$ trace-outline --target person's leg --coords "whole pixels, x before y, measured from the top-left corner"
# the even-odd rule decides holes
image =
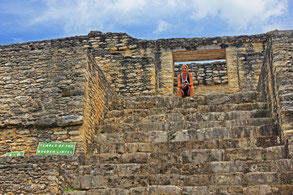
[[[183,91],[181,88],[177,88],[177,95],[180,99],[182,97],[184,92]]]
[[[188,96],[194,96],[194,87],[192,86],[190,86],[188,90]]]

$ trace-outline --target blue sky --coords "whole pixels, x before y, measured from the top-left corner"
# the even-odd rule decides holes
[[[293,0],[0,0],[0,45],[32,41],[37,41],[81,35],[87,35],[90,31],[95,30],[106,32],[124,32],[135,38],[147,39],[151,39],[183,37],[200,37],[225,36],[247,34],[245,35],[264,33],[275,29],[282,30],[293,30]]]

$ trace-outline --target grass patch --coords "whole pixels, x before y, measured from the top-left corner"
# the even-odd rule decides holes
[[[65,191],[67,192],[78,191],[76,189],[72,188],[66,188]]]

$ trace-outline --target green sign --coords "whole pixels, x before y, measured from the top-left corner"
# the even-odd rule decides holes
[[[75,151],[75,149],[76,143],[52,143],[40,142],[38,146],[38,147],[36,155],[73,155]]]
[[[24,153],[26,152],[22,151],[20,152],[10,152],[5,154],[5,156],[24,156]]]

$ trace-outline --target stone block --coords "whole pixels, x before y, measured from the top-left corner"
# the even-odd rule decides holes
[[[265,150],[266,159],[271,160],[276,160],[280,159],[285,158],[285,150],[284,146],[275,146],[271,147],[267,147]]]
[[[256,185],[254,186],[249,186],[245,188],[244,189],[244,193],[245,195],[256,194],[262,195],[273,194],[279,194],[280,192],[278,186],[262,185]]]
[[[117,175],[108,177],[104,178],[107,180],[107,186],[109,186],[111,188],[125,188],[142,187],[146,187],[148,183],[148,177],[146,176],[120,176]]]
[[[219,161],[223,160],[223,158],[224,150],[210,149],[197,149],[195,150],[187,151],[182,153],[183,164],[184,163],[196,163],[196,164],[213,161]]]
[[[157,186],[149,186],[149,194],[152,195],[160,194],[161,195],[181,195],[182,193],[182,189],[180,187],[171,185],[165,185],[167,186],[161,185],[163,186],[159,185],[155,185]]]
[[[193,163],[186,163],[188,164],[183,164],[181,168],[181,174],[185,176],[189,175],[206,174],[210,172],[210,163],[195,164]]]
[[[64,195],[86,195],[87,193],[87,191],[72,191],[68,192],[70,191],[66,191],[65,190]]]
[[[146,164],[121,164],[117,165],[117,174],[119,174],[121,176],[127,176],[136,175],[136,176],[143,175],[141,176],[147,175],[147,170],[148,168]]]
[[[218,186],[216,187],[217,189],[217,194],[235,195],[243,195],[243,187],[241,186]]]
[[[147,187],[137,187],[129,189],[129,195],[148,195],[149,193],[149,191]]]
[[[230,162],[210,162],[211,172],[216,173],[224,173],[239,172],[243,172],[245,171],[246,163],[242,161],[234,161]]]
[[[167,142],[168,140],[168,133],[164,131],[151,131],[153,132],[149,132],[147,133],[148,141],[151,142],[155,143],[160,142]]]
[[[127,152],[131,153],[136,152],[151,152],[153,151],[152,144],[150,143],[128,143],[124,144],[124,150],[118,153],[123,153]]]
[[[147,163],[147,161],[149,157],[149,153],[124,153],[126,154],[122,154],[121,159],[123,164],[124,163]]]
[[[183,182],[184,186],[209,186],[211,181],[211,179],[210,175],[206,174],[199,174],[195,175],[190,175],[186,176],[188,175],[182,177]]]
[[[262,152],[263,154],[263,149],[261,148],[235,148],[231,149],[226,149],[225,151],[225,155],[224,159],[229,160],[263,160],[263,157]]]
[[[149,176],[149,185],[171,185],[178,186],[182,185],[181,176],[177,174],[154,174]]]
[[[96,189],[97,188],[105,187],[107,184],[107,182],[104,176],[100,175],[96,175],[98,176],[93,176],[92,179],[92,188]]]
[[[220,174],[213,174],[211,177],[211,183],[214,185],[243,185],[244,183],[244,174],[242,173],[222,173]]]
[[[251,172],[253,173],[248,173],[245,175],[246,179],[248,185],[252,185],[269,184],[279,184],[280,180],[280,179],[277,173],[265,172]]]
[[[217,194],[217,190],[215,186],[184,186],[183,190],[183,194],[186,195],[194,194],[195,195],[203,194],[201,195],[209,194]]]

